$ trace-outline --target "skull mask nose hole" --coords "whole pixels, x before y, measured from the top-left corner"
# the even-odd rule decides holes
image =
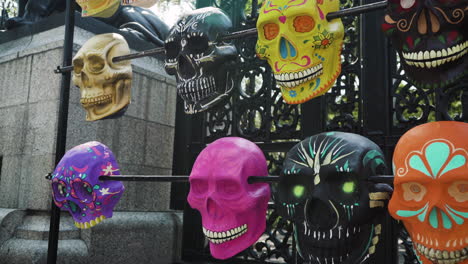
[[[179,61],[179,68],[178,72],[182,78],[187,79],[194,77],[196,74],[195,68],[193,66],[186,58],[185,56],[180,56]]]
[[[312,228],[321,230],[326,229],[332,229],[337,221],[337,216],[335,212],[330,206],[329,204],[321,200],[315,199],[307,201],[306,214],[306,218],[308,223]]]
[[[218,205],[213,199],[209,198],[208,198],[207,202],[207,206],[206,206],[208,214],[213,218],[215,219],[220,217],[222,214],[221,209]]]
[[[78,199],[87,203],[89,203],[93,201],[93,190],[92,186],[89,183],[85,182],[76,182],[72,184],[72,188],[73,188],[76,195]]]

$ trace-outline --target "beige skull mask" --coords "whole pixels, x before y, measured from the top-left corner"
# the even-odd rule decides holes
[[[117,56],[127,55],[131,52],[128,45],[123,36],[113,33],[95,36],[87,41],[78,52],[73,59],[73,83],[80,88],[81,96],[81,104],[87,113],[86,118],[87,121],[92,121],[119,116],[123,113],[130,102],[131,96],[132,71],[131,64],[129,60],[113,63],[112,59]]]

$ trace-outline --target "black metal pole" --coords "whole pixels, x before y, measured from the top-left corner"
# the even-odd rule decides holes
[[[99,176],[99,180],[103,181],[107,180],[116,181],[140,181],[161,182],[189,182],[189,176],[184,175],[180,176],[172,175],[173,176],[153,175],[118,175],[116,176]],[[279,181],[279,176],[251,176],[247,179],[249,184],[258,183],[273,183]]]
[[[57,131],[56,145],[55,154],[56,152],[55,164],[57,165],[65,153],[69,102],[70,87],[71,75],[69,71],[62,74],[59,109]],[[62,65],[66,66],[71,64],[72,58],[75,17],[75,8],[74,0],[66,0],[65,23],[65,36],[63,52],[63,60]],[[51,206],[51,212],[48,247],[47,264],[55,264],[57,259],[59,229],[60,217],[60,209],[56,206],[52,199]]]

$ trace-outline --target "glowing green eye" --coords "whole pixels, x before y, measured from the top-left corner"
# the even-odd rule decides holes
[[[294,185],[293,192],[294,196],[296,196],[298,198],[302,197],[304,193],[305,188],[303,187],[305,186],[300,185],[296,185],[295,187]]]
[[[342,188],[343,192],[347,193],[351,193],[354,192],[355,188],[355,183],[353,181],[349,181],[344,183]]]

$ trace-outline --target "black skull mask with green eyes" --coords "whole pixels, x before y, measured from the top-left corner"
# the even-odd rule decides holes
[[[369,182],[369,176],[385,174],[387,168],[384,157],[379,147],[367,138],[355,134],[339,132],[328,132],[319,134],[308,138],[295,145],[288,153],[284,162],[280,180],[275,197],[275,202],[280,214],[294,223],[294,233],[300,255],[306,262],[323,264],[342,263],[367,263],[375,252],[381,231],[380,215],[384,215],[384,207],[390,195],[391,186]]]

